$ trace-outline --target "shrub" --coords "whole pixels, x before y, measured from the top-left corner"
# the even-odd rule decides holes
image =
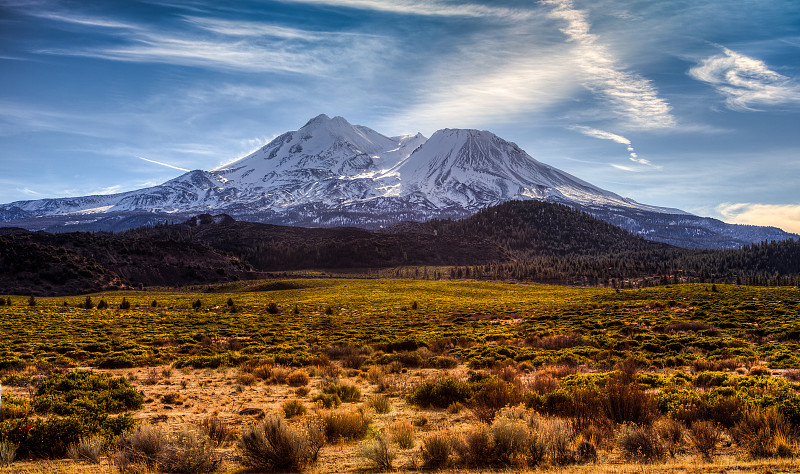
[[[371,462],[373,468],[379,470],[391,470],[393,461],[396,457],[396,454],[385,437],[380,436],[375,438],[372,442],[363,447],[361,451],[361,455]]]
[[[302,370],[296,370],[289,374],[286,378],[287,384],[294,387],[305,386],[309,384],[310,380],[308,373]]]
[[[452,378],[447,378],[437,382],[427,382],[421,385],[408,396],[406,400],[409,404],[415,405],[425,408],[431,407],[440,408],[447,408],[451,403],[458,402],[464,403],[472,397],[472,387],[468,383],[459,381]]]
[[[343,403],[337,394],[332,394],[320,393],[312,398],[312,402],[317,402],[322,405],[322,407],[327,409],[340,407],[339,406]]]
[[[462,462],[468,465],[476,466],[480,466],[488,463],[492,457],[493,443],[489,432],[485,425],[479,425],[477,428],[462,434],[458,440],[454,440],[453,447]]]
[[[336,441],[362,439],[365,436],[371,420],[360,411],[354,411],[346,412],[341,411],[337,412],[329,412],[323,415],[323,422],[325,429],[325,434],[328,441]]]
[[[665,451],[662,443],[652,426],[643,426],[627,423],[622,426],[618,435],[617,443],[624,457],[628,459],[643,462],[654,462],[663,459],[665,455]]]
[[[109,308],[107,302],[103,299],[101,299],[97,305],[97,309],[101,310]]]
[[[720,441],[722,433],[716,425],[712,422],[703,420],[693,423],[689,431],[689,438],[692,444],[705,459],[709,459],[712,457],[717,444]]]
[[[119,437],[116,442],[116,448],[114,456],[114,462],[120,469],[123,473],[130,469],[139,466],[143,466],[149,469],[153,470],[157,467],[158,460],[166,444],[166,438],[163,432],[158,428],[148,425],[139,425],[132,431],[124,434]]]
[[[542,419],[543,418],[532,418],[530,423],[535,429],[535,431],[544,443],[544,453],[551,463],[555,465],[562,465],[571,464],[576,461],[575,454],[571,447],[571,440],[573,435],[573,431],[570,425],[564,420],[557,418]]]
[[[31,409],[29,401],[27,399],[14,397],[3,393],[2,398],[2,402],[0,405],[0,420],[19,418],[24,418],[30,413]]]
[[[165,473],[186,474],[213,472],[217,471],[220,466],[221,458],[215,451],[209,438],[199,436],[193,431],[180,431],[171,435],[158,458],[158,470]]]
[[[651,422],[657,412],[656,406],[652,396],[645,392],[639,384],[628,381],[623,373],[612,377],[607,381],[600,394],[600,402],[606,416],[612,421],[619,424],[630,422],[638,424],[646,424]]]
[[[415,444],[415,428],[408,420],[398,420],[391,424],[388,428],[391,440],[399,447],[402,449],[412,449]]]
[[[754,458],[765,458],[777,455],[777,448],[790,432],[790,427],[781,413],[777,408],[772,407],[764,411],[754,408],[747,410],[741,420],[732,431],[733,437],[739,445],[745,448],[750,456]]]
[[[101,437],[97,436],[81,438],[77,443],[70,444],[67,449],[67,455],[74,460],[88,461],[97,464],[100,462],[103,447],[105,443]]]
[[[0,460],[5,466],[9,466],[14,460],[16,456],[18,445],[7,441],[0,441]]]
[[[297,416],[302,416],[306,414],[307,410],[304,404],[298,400],[292,400],[285,402],[282,406],[282,410],[286,418],[291,418]]]
[[[656,433],[663,443],[671,457],[675,457],[683,442],[685,428],[679,421],[666,417],[662,417],[653,424]]]
[[[531,434],[526,423],[520,420],[512,420],[500,417],[491,426],[491,435],[493,443],[491,451],[491,461],[504,465],[515,464],[521,464],[526,461],[529,450],[529,443],[531,438]],[[481,441],[476,439],[480,446]]]
[[[267,308],[267,312],[270,314],[278,314],[280,311],[276,303],[272,302],[268,304]]]
[[[479,420],[483,422],[491,422],[498,411],[507,406],[515,405],[521,402],[522,396],[514,385],[510,383],[496,378],[492,378],[482,383],[471,399],[474,413]]]
[[[217,416],[211,416],[204,419],[199,425],[202,432],[218,446],[225,445],[235,437],[235,429],[231,427],[220,418]]]
[[[368,405],[370,408],[374,409],[376,413],[381,414],[386,414],[390,412],[392,408],[391,404],[387,396],[381,395],[377,395],[369,400]]]
[[[356,386],[347,384],[327,384],[322,389],[322,393],[337,395],[342,402],[358,402],[361,398],[361,392]]]
[[[123,377],[111,377],[105,374],[86,370],[77,370],[59,374],[54,372],[40,383],[33,398],[33,407],[37,413],[53,413],[64,416],[81,413],[117,413],[127,410],[133,410],[141,408],[143,404],[143,396]]]
[[[244,428],[238,440],[237,444],[242,456],[242,461],[245,466],[266,472],[283,471],[296,471],[314,463],[317,459],[319,451],[324,444],[324,429],[322,424],[312,421],[306,424],[302,432],[288,427],[282,417],[270,416],[261,423]]]
[[[123,297],[122,301],[120,304],[119,308],[123,310],[131,309],[130,308],[131,306],[129,301],[124,297]]]
[[[439,431],[430,434],[423,439],[421,447],[421,458],[425,467],[434,468],[442,467],[448,464],[453,448],[451,437],[447,432]]]

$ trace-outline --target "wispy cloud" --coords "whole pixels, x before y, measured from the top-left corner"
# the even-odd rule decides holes
[[[42,54],[89,57],[114,61],[167,64],[249,72],[285,72],[309,75],[327,75],[344,66],[341,58],[352,58],[354,64],[368,65],[378,61],[358,61],[370,57],[375,59],[386,50],[388,41],[373,35],[343,32],[318,32],[252,21],[236,21],[185,16],[180,27],[166,29],[68,13],[33,12],[33,15],[56,21],[92,27],[116,29],[115,39],[120,45],[88,45],[39,49],[35,52]]]
[[[800,234],[800,204],[785,204],[781,205],[749,203],[723,203],[717,207],[717,211],[725,220],[733,223],[764,226],[775,226],[787,231]]]
[[[189,172],[190,170],[173,165],[154,160],[139,156],[137,157],[138,159],[148,162],[156,164],[170,168],[186,172]]]
[[[726,97],[725,101],[728,108],[740,111],[748,111],[757,110],[756,107],[792,103],[800,103],[800,85],[795,81],[772,70],[762,61],[749,57],[726,48],[722,47],[723,54],[711,56],[703,60],[696,66],[689,70],[689,75],[696,79],[710,84],[720,93]]]
[[[574,54],[582,73],[582,82],[589,90],[604,97],[618,116],[624,119],[628,126],[635,128],[652,129],[674,127],[676,122],[671,113],[671,108],[668,102],[660,97],[654,85],[648,80],[620,66],[616,57],[608,48],[600,43],[597,35],[590,32],[591,27],[586,12],[575,8],[571,0],[544,0],[543,4],[553,6],[549,16],[567,23],[561,30],[575,46]]]
[[[623,136],[606,131],[584,126],[574,126],[573,129],[585,135],[595,138],[606,140],[610,140],[620,144],[625,145],[628,153],[628,159],[640,165],[650,166],[654,166],[649,160],[639,157],[632,144],[631,140]],[[641,171],[640,169],[636,169],[619,165],[611,165],[626,171]]]
[[[287,2],[350,8],[357,9],[378,11],[410,15],[429,16],[470,17],[496,17],[506,19],[529,19],[533,14],[532,10],[514,9],[475,4],[426,0],[421,1],[415,0],[283,0]]]

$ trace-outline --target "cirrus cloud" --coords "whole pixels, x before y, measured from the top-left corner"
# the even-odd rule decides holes
[[[772,70],[762,61],[722,47],[723,54],[715,55],[702,60],[698,65],[690,69],[688,73],[693,78],[711,85],[721,94],[725,96],[725,103],[730,110],[747,111],[757,110],[756,107],[792,103],[800,103],[800,86],[795,81]]]

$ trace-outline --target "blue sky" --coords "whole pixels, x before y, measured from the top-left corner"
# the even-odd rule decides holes
[[[317,114],[339,115],[390,136],[420,131],[428,136],[440,128],[484,128],[520,145],[535,158],[609,190],[649,204],[679,208],[732,222],[774,225],[800,233],[800,2],[793,0],[571,0],[458,2],[443,0],[307,0],[215,2],[211,0],[115,1],[0,0],[0,202],[124,191],[161,183],[188,169],[210,169],[244,155],[285,131],[297,129]]]

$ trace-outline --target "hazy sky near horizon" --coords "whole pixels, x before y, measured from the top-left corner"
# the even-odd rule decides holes
[[[390,136],[420,131],[427,136],[442,128],[487,129],[523,148],[533,157],[608,190],[644,203],[677,208],[731,222],[773,225],[800,233],[800,3],[796,0],[553,0],[531,1],[503,0],[464,2],[441,0],[243,0],[235,2],[204,0],[112,0],[106,1],[0,0],[0,202],[126,191],[161,183],[191,169],[211,169],[249,153],[285,131],[295,130],[317,114],[342,117]]]

